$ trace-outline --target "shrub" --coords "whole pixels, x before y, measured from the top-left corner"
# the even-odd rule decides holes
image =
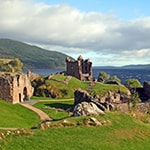
[[[103,82],[107,80],[109,80],[110,76],[110,75],[105,72],[101,71],[103,72],[100,72],[98,76],[98,80],[99,82]]]
[[[126,87],[130,89],[142,87],[141,82],[140,84],[139,80],[133,78],[131,79],[127,79],[124,84]]]
[[[116,75],[111,77],[110,76],[110,80],[117,81],[119,84],[121,81]]]
[[[116,81],[119,83],[122,81],[115,75],[114,76],[110,76],[110,74],[106,74],[108,73],[102,71],[102,72],[99,73],[98,77],[98,81],[101,82],[106,82],[111,80]]]

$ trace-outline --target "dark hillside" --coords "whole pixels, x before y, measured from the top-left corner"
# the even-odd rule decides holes
[[[60,68],[64,68],[65,66],[65,60],[67,56],[67,55],[64,54],[59,52],[46,50],[38,47],[23,43],[23,42],[16,41],[8,39],[0,39],[0,57],[3,58],[18,58],[23,62],[24,66],[23,68]]]

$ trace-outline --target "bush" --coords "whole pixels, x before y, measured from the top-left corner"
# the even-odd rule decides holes
[[[116,75],[111,77],[110,76],[110,80],[117,81],[119,84],[121,81]]]
[[[109,80],[110,76],[110,75],[105,72],[100,72],[98,76],[98,81],[100,82],[104,82],[108,80]]]
[[[142,87],[141,82],[140,84],[139,80],[133,78],[131,79],[127,79],[124,84],[127,88],[131,89],[135,88],[139,88]]]
[[[5,72],[9,72],[16,71],[14,72],[22,71],[23,64],[22,63],[18,58],[14,59],[2,59],[0,62],[0,70]]]
[[[103,71],[99,73],[98,80],[100,82],[105,82],[106,83],[108,81],[117,81],[119,84],[121,81],[116,75],[112,76],[111,76],[105,72],[104,73]]]

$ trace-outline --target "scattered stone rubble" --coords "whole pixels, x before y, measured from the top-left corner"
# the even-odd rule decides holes
[[[14,136],[23,136],[24,134],[24,136],[28,135],[32,135],[35,133],[31,130],[26,128],[20,128],[22,129],[17,129],[13,131],[12,130],[8,130],[6,131],[0,132],[0,140],[1,140],[13,135]]]

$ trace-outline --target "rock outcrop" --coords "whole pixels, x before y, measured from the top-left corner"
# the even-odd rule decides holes
[[[74,105],[73,112],[74,116],[82,116],[99,115],[104,115],[106,111],[109,111],[113,109],[114,107],[111,103],[107,102],[101,102],[100,99],[96,98],[94,98],[90,95],[89,94],[88,92],[84,90],[79,89],[74,92],[75,97],[74,100]]]
[[[79,103],[75,106],[74,111],[74,116],[83,116],[98,115],[104,115],[105,114],[104,111],[103,111],[97,107],[97,105],[92,102],[83,102]]]

